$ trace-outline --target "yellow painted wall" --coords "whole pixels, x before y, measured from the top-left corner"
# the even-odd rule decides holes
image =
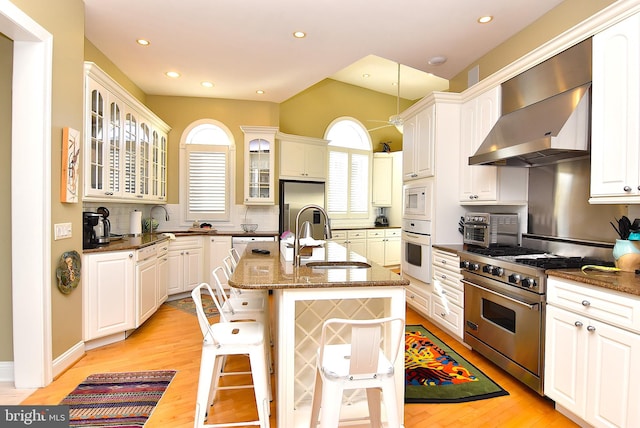
[[[69,295],[64,295],[58,290],[55,272],[61,254],[66,251],[75,250],[82,253],[82,204],[64,204],[60,202],[62,127],[70,127],[81,131],[83,124],[83,87],[84,35],[84,2],[80,0],[11,0],[14,4],[27,14],[35,21],[53,35],[51,142],[52,163],[51,168],[51,223],[72,222],[73,238],[53,241],[53,230],[51,230],[51,258],[52,268],[50,284],[45,284],[51,287],[53,357],[57,358],[82,340],[82,285]]]
[[[8,225],[11,221],[11,104],[12,100],[11,93],[13,53],[13,45],[12,41],[0,34],[0,224]],[[11,228],[4,227],[0,229],[0,361],[13,361],[12,305],[11,272],[12,255],[11,250]]]
[[[565,0],[558,6],[524,29],[471,64],[450,80],[450,92],[463,92],[467,87],[469,70],[478,65],[480,78],[482,80],[530,52],[539,46],[568,30],[611,4],[616,0]],[[488,25],[500,25],[498,21]]]

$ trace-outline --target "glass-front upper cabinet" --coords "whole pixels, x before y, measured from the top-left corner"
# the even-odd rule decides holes
[[[122,202],[131,202],[152,203],[165,202],[167,198],[167,138],[170,128],[151,111],[128,93],[93,63],[87,62],[85,66],[85,95],[84,190],[83,199],[97,201],[118,200]]]
[[[274,166],[274,160],[275,136],[277,132],[277,127],[262,127],[242,126],[241,128],[245,134],[244,143],[244,163],[245,167],[244,182],[244,203],[247,205],[272,205],[275,203]]]

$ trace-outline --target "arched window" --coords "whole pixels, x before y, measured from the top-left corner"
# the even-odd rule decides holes
[[[355,218],[364,218],[369,216],[370,170],[372,153],[370,137],[363,125],[355,119],[349,118],[339,118],[330,124],[324,138],[330,141],[328,148],[329,152],[329,165],[327,187],[327,210],[332,217]]]
[[[186,210],[185,220],[189,221],[200,220],[224,221],[229,220],[230,202],[231,197],[230,190],[233,186],[233,172],[231,155],[234,147],[234,141],[233,136],[228,128],[220,122],[210,119],[204,119],[193,123],[184,130],[181,147],[185,151],[181,162],[184,173]]]

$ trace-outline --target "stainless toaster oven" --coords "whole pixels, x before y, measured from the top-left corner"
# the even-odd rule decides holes
[[[475,245],[487,248],[500,245],[519,245],[519,218],[518,214],[512,213],[486,213],[470,212],[465,215],[463,234],[463,242],[466,244]]]

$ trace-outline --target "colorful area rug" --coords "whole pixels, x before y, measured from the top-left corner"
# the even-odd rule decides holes
[[[421,325],[407,325],[405,331],[405,403],[455,403],[472,401],[507,395],[508,393],[477,368],[461,356]]]
[[[183,311],[191,314],[195,316],[196,314],[195,309],[195,305],[191,297],[187,297],[179,299],[170,301],[166,301],[164,304],[168,305]],[[218,312],[213,301],[211,297],[205,293],[202,296],[202,301],[205,314],[209,317],[218,315]]]
[[[70,409],[69,427],[143,427],[177,371],[167,370],[165,371],[155,371],[95,374],[88,377],[59,404],[68,405]]]

